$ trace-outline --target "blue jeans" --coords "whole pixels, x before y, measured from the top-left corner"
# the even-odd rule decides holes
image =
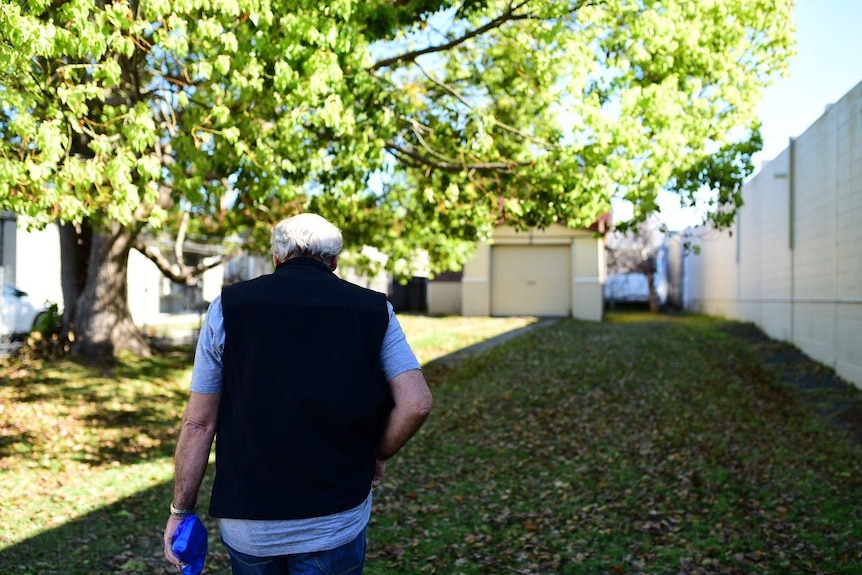
[[[316,552],[268,557],[257,557],[238,552],[226,545],[230,555],[232,575],[362,575],[366,549],[366,531],[364,530],[352,541],[334,549]]]

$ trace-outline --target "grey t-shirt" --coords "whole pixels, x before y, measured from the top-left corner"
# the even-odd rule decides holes
[[[367,525],[371,510],[372,497],[369,485],[369,494],[365,501],[357,507],[328,516],[297,520],[260,521],[256,520],[220,519],[221,535],[226,544],[240,552],[261,557],[312,552],[336,548],[355,539]],[[225,338],[223,311],[220,295],[210,305],[198,340],[191,383],[191,391],[204,394],[220,393],[223,384],[222,359]],[[389,321],[381,349],[381,365],[387,381],[411,369],[420,369],[419,363],[406,340],[391,303],[387,302]]]

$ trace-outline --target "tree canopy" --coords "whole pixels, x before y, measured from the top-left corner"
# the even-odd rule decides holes
[[[725,218],[741,200],[738,191],[761,144],[755,111],[763,87],[782,71],[793,49],[792,0],[434,0],[309,2],[297,0],[0,0],[0,206],[44,224],[55,221],[91,225],[98,235],[123,228],[134,246],[146,252],[145,238],[164,227],[215,237],[238,233],[253,241],[276,220],[299,211],[316,211],[342,227],[347,245],[371,245],[390,255],[390,269],[425,250],[435,271],[457,268],[498,222],[519,226],[588,226],[609,209],[612,197],[631,201],[638,221],[657,211],[657,193],[667,188],[691,204],[705,186],[711,190],[709,213]]]

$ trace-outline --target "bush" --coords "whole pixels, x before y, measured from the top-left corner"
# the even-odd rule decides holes
[[[44,339],[49,339],[53,335],[58,335],[62,327],[62,315],[59,311],[58,304],[49,302],[45,311],[38,315],[34,324],[33,331],[41,334]]]
[[[27,352],[30,357],[35,358],[55,359],[63,356],[68,349],[67,342],[61,337],[62,323],[62,317],[57,304],[49,302],[45,310],[36,318],[33,328],[27,340]]]

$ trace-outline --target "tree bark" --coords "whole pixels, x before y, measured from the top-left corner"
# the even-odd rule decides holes
[[[656,314],[660,312],[660,306],[657,291],[655,285],[655,276],[653,272],[646,272],[645,274],[648,282],[649,300],[649,308],[651,313]]]
[[[78,299],[83,291],[86,282],[87,266],[92,241],[92,228],[86,219],[81,225],[75,225],[70,223],[58,224],[60,242],[61,264],[61,281],[63,297],[63,313],[61,335],[62,341],[68,341],[70,335],[74,330],[74,322]]]
[[[149,356],[151,351],[149,344],[140,330],[134,325],[128,305],[128,288],[127,275],[129,255],[134,238],[132,233],[113,221],[104,232],[93,233],[86,273],[86,281],[76,302],[74,316],[74,339],[71,349],[72,354],[90,362],[102,363],[111,361],[121,351],[130,351],[138,355]]]

